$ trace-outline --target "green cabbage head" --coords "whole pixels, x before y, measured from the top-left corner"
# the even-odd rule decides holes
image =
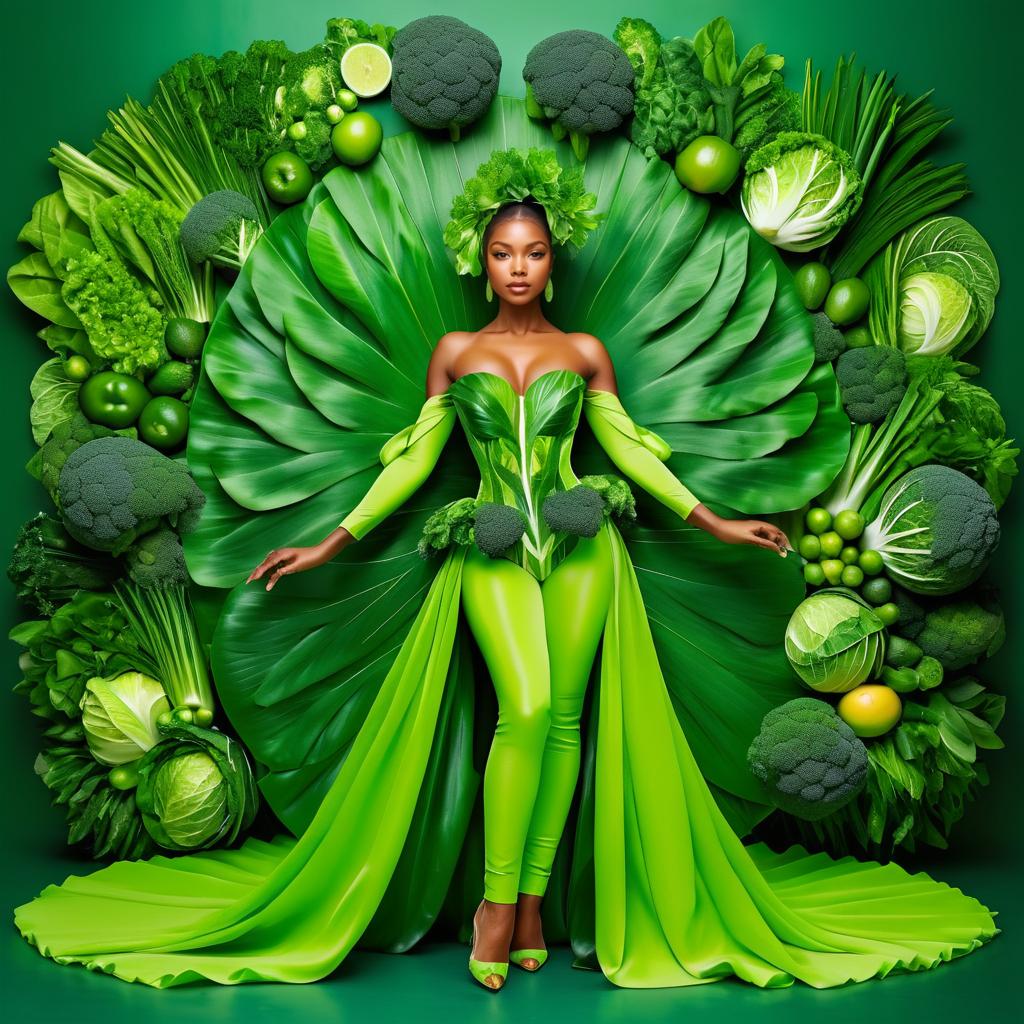
[[[898,334],[900,348],[907,354],[930,355],[949,353],[966,333],[971,324],[972,302],[970,294],[960,283],[948,275],[930,272],[919,272],[901,280]]]
[[[112,766],[135,761],[160,741],[156,720],[161,713],[171,709],[160,681],[136,671],[128,671],[110,679],[95,676],[87,681],[81,704],[83,729],[89,750],[98,762]]]
[[[885,649],[884,623],[864,600],[849,588],[838,587],[822,589],[812,594],[797,606],[788,624],[784,644],[786,654],[794,670],[806,686],[820,693],[845,693],[875,675],[881,667]]]
[[[781,132],[771,142],[752,153],[747,162],[741,194],[741,205],[745,217],[756,232],[776,247],[789,251],[802,252],[821,247],[833,239],[859,207],[862,195],[862,180],[849,155],[821,135],[798,132]]]
[[[165,760],[156,771],[153,781],[156,815],[169,847],[181,849],[197,849],[220,832],[227,816],[227,787],[221,772],[209,754],[196,750],[186,751]]]

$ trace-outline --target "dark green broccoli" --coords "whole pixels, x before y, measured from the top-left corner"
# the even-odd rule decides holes
[[[417,546],[419,554],[424,558],[445,550],[453,544],[467,544],[472,542],[474,518],[478,499],[466,497],[450,502],[433,512],[426,520]]]
[[[58,605],[71,599],[79,589],[98,591],[106,589],[120,574],[119,564],[109,557],[81,545],[71,537],[60,520],[41,511],[20,528],[7,571],[8,577],[15,586],[17,598],[47,616],[53,615]]]
[[[58,489],[60,507],[69,533],[86,546],[120,555],[141,535],[165,523],[183,533],[190,532],[197,525],[205,497],[182,462],[176,462],[141,441],[118,436],[93,439],[72,452],[60,473]]]
[[[862,424],[880,422],[902,401],[908,386],[906,359],[901,349],[887,346],[868,346],[845,351],[839,356],[835,370],[844,407],[851,421]]]
[[[938,660],[947,671],[958,670],[974,664],[983,658],[992,656],[1003,644],[1006,634],[1005,620],[996,588],[983,583],[960,596],[956,600],[923,607],[903,591],[897,590],[894,597],[901,612],[896,628],[901,635],[913,641],[925,654]]]
[[[479,120],[490,106],[497,92],[501,67],[501,56],[494,42],[486,35],[458,18],[446,15],[431,15],[409,22],[393,38],[391,97],[393,108],[407,120],[421,129],[447,130],[452,141],[459,140],[463,128]]]
[[[295,152],[301,158],[313,169],[318,169],[331,160],[334,154],[331,138],[333,126],[323,111],[309,110],[302,121],[305,133],[301,138],[290,142]]]
[[[160,527],[144,535],[128,548],[125,555],[128,565],[128,574],[135,583],[145,588],[165,587],[180,584],[187,584],[190,580],[180,539],[175,531],[166,527]]]
[[[41,483],[59,509],[58,486],[60,472],[69,455],[80,446],[96,438],[117,435],[137,439],[137,428],[130,427],[115,431],[89,421],[81,411],[76,411],[71,418],[58,424],[53,430],[50,437],[36,452],[26,465],[26,470]]]
[[[545,498],[541,508],[542,516],[551,530],[579,536],[592,537],[596,535],[604,519],[604,500],[595,490],[581,483],[567,490],[554,491]]]
[[[836,327],[824,312],[812,314],[813,328],[813,342],[815,354],[815,363],[822,363],[831,362],[846,350],[846,341],[841,331]]]
[[[195,263],[207,262],[237,270],[242,267],[263,232],[257,209],[252,200],[236,191],[227,189],[211,193],[192,206],[182,222],[179,235],[182,246],[189,259]]]
[[[603,498],[606,514],[617,520],[620,524],[631,522],[637,518],[635,498],[629,485],[620,477],[610,474],[591,474],[580,478],[579,482],[597,492]]]
[[[759,732],[748,750],[747,759],[749,768],[768,788],[775,804],[783,810],[805,820],[818,820],[836,811],[854,799],[866,784],[868,764],[867,748],[829,703],[815,697],[799,697],[773,709],[764,716]]]
[[[477,545],[483,552],[494,558],[501,556],[505,551],[522,537],[525,531],[526,521],[517,507],[491,502],[480,502],[474,514],[474,538]]]
[[[540,41],[528,53],[523,70],[526,87],[527,112],[531,117],[550,120],[554,139],[559,140],[568,135],[574,152],[580,161],[586,160],[591,134],[613,131],[634,112],[634,93],[635,71],[630,59],[619,45],[599,33],[581,29],[575,29],[554,34]]]

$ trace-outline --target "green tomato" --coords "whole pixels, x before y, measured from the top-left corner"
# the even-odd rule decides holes
[[[314,181],[312,172],[304,160],[295,153],[285,150],[273,154],[266,159],[261,170],[261,178],[268,195],[278,204],[290,204],[304,200],[312,188]]]
[[[189,418],[188,409],[181,400],[168,396],[158,396],[148,401],[139,418],[138,427],[140,439],[161,451],[170,451],[176,448],[184,441],[187,434]]]
[[[840,578],[842,585],[854,588],[860,586],[864,579],[863,571],[857,565],[847,564],[843,570]]]
[[[209,727],[214,718],[214,713],[210,708],[201,707],[195,710],[194,715],[195,724],[204,727]]]
[[[864,518],[858,511],[847,509],[839,512],[834,519],[833,528],[841,537],[847,540],[854,540],[862,534],[865,526]]]
[[[851,545],[847,545],[842,548],[839,557],[847,566],[857,564],[860,552],[857,547]]]
[[[877,575],[882,571],[884,563],[879,552],[873,549],[866,549],[860,552],[858,563],[865,573],[869,575]]]
[[[367,112],[361,111],[347,115],[333,127],[331,134],[331,142],[335,155],[341,163],[351,166],[364,164],[374,157],[379,150],[383,139],[383,130],[380,122]]]
[[[68,358],[64,364],[64,371],[69,380],[76,381],[84,381],[88,379],[92,372],[90,362],[83,356],[76,354]]]
[[[742,159],[739,151],[728,142],[716,135],[704,135],[696,138],[677,155],[674,166],[677,178],[682,185],[695,193],[726,193],[736,180]]]
[[[807,528],[812,534],[819,535],[829,530],[832,524],[832,518],[830,513],[824,508],[816,507],[811,509],[806,513],[805,520],[805,524]]]
[[[894,625],[899,619],[899,608],[897,604],[893,602],[888,602],[877,607],[873,610],[886,626]]]
[[[882,605],[890,602],[892,595],[892,587],[890,581],[883,577],[877,577],[867,581],[862,588],[862,596],[873,605]]]
[[[829,271],[822,263],[813,261],[804,264],[794,273],[794,283],[802,303],[809,311],[817,310],[825,299],[831,284],[831,277]]]
[[[336,124],[342,120],[346,113],[343,107],[338,104],[332,104],[326,108],[325,115],[329,123]]]
[[[137,420],[151,397],[147,387],[136,377],[107,370],[92,376],[81,385],[78,394],[80,407],[87,418],[96,423],[115,429],[127,428]]]
[[[350,111],[355,110],[358,104],[358,97],[354,92],[346,88],[338,89],[336,96],[337,103],[346,111]]]
[[[829,583],[834,585],[839,583],[842,577],[843,572],[846,567],[844,563],[838,559],[825,559],[820,564],[825,577]]]
[[[116,789],[125,791],[135,788],[138,784],[139,778],[137,770],[130,764],[114,766],[108,773],[108,780],[111,786]]]
[[[798,550],[800,555],[809,561],[815,561],[820,558],[821,551],[820,538],[812,534],[805,534],[798,542]]]
[[[308,130],[305,122],[300,120],[295,122],[288,126],[286,133],[288,138],[294,141],[300,141],[306,137]]]
[[[866,326],[860,325],[850,328],[844,332],[844,337],[848,348],[872,347],[874,344],[874,340],[869,328]]]
[[[821,586],[825,581],[825,575],[820,563],[814,562],[810,562],[803,567],[803,576],[806,583],[813,586]]]
[[[844,546],[842,537],[836,532],[832,531],[828,531],[820,536],[820,541],[822,554],[829,558],[838,558]]]
[[[833,323],[842,326],[852,324],[863,316],[868,308],[870,295],[866,285],[860,278],[848,278],[835,282],[832,286],[825,301],[824,311]]]

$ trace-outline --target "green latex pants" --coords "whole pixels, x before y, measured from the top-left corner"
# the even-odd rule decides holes
[[[463,610],[493,680],[500,712],[484,775],[485,898],[498,903],[515,903],[519,892],[544,895],[578,778],[580,762],[580,718],[587,682],[606,620],[613,583],[612,553],[606,527],[593,538],[581,537],[571,551],[542,582],[510,559],[489,557],[473,545],[468,549],[462,579]]]

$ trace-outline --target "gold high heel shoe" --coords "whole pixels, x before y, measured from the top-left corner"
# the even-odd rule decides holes
[[[473,938],[468,965],[472,976],[482,985],[492,991],[499,991],[503,986],[507,977],[509,962],[494,962],[475,960],[471,954],[475,949],[477,933],[476,912],[473,919]],[[477,909],[478,913],[483,900]]]

